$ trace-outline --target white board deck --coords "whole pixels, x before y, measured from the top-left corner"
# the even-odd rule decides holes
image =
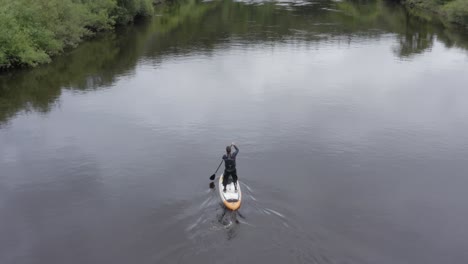
[[[236,210],[240,207],[241,201],[242,196],[241,195],[240,183],[238,180],[237,185],[237,190],[236,192],[234,184],[235,183],[231,182],[226,186],[226,192],[223,191],[224,187],[222,183],[223,181],[223,176],[222,174],[219,178],[219,190],[220,196],[222,200],[226,207],[232,210]]]

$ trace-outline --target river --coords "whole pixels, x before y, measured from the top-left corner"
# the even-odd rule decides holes
[[[54,59],[53,63],[33,69],[8,72],[0,75],[0,264],[70,263],[258,263],[413,264],[468,263],[468,70],[468,33],[446,28],[411,15],[399,6],[379,1],[198,1],[187,1],[160,8],[154,18],[97,37]],[[225,211],[216,190],[209,188],[209,178],[219,163],[225,147],[234,141],[240,147],[237,164],[243,195],[243,204],[238,212]]]

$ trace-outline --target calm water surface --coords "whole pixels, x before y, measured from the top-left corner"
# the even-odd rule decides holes
[[[382,2],[286,1],[262,2],[225,0],[212,2],[188,1],[161,9],[154,19],[100,37],[84,44],[48,65],[32,70],[11,72],[0,76],[0,263],[328,263],[431,264],[468,262],[468,50],[468,36],[465,32],[429,24],[410,15],[400,8]],[[236,213],[224,211],[216,190],[209,189],[209,176],[214,172],[226,145],[233,141],[239,144],[238,169],[244,196],[242,209]]]

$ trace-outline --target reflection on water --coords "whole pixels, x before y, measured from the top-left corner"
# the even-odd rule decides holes
[[[32,110],[47,113],[54,105],[64,89],[70,89],[74,91],[85,91],[111,86],[118,78],[135,74],[135,68],[139,61],[148,64],[156,65],[167,56],[179,56],[193,52],[210,52],[230,43],[273,45],[277,43],[320,42],[338,41],[345,43],[358,42],[385,37],[388,33],[395,34],[399,43],[394,47],[395,55],[404,59],[431,49],[436,38],[449,48],[454,46],[468,48],[468,37],[461,32],[447,30],[440,26],[430,24],[405,12],[400,6],[384,1],[300,1],[292,2],[286,1],[264,2],[252,1],[242,2],[226,1],[200,2],[188,0],[180,3],[164,7],[156,18],[132,27],[122,28],[118,32],[105,34],[98,38],[84,43],[77,49],[55,59],[53,63],[35,69],[6,73],[0,76],[0,125],[19,112]]]

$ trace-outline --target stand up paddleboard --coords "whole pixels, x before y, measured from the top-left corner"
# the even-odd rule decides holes
[[[229,209],[232,210],[236,210],[240,208],[241,204],[241,194],[240,183],[241,182],[237,181],[237,191],[235,191],[235,186],[230,176],[228,183],[226,187],[226,192],[223,191],[224,187],[222,183],[223,183],[223,173],[219,178],[219,193],[224,205]]]

